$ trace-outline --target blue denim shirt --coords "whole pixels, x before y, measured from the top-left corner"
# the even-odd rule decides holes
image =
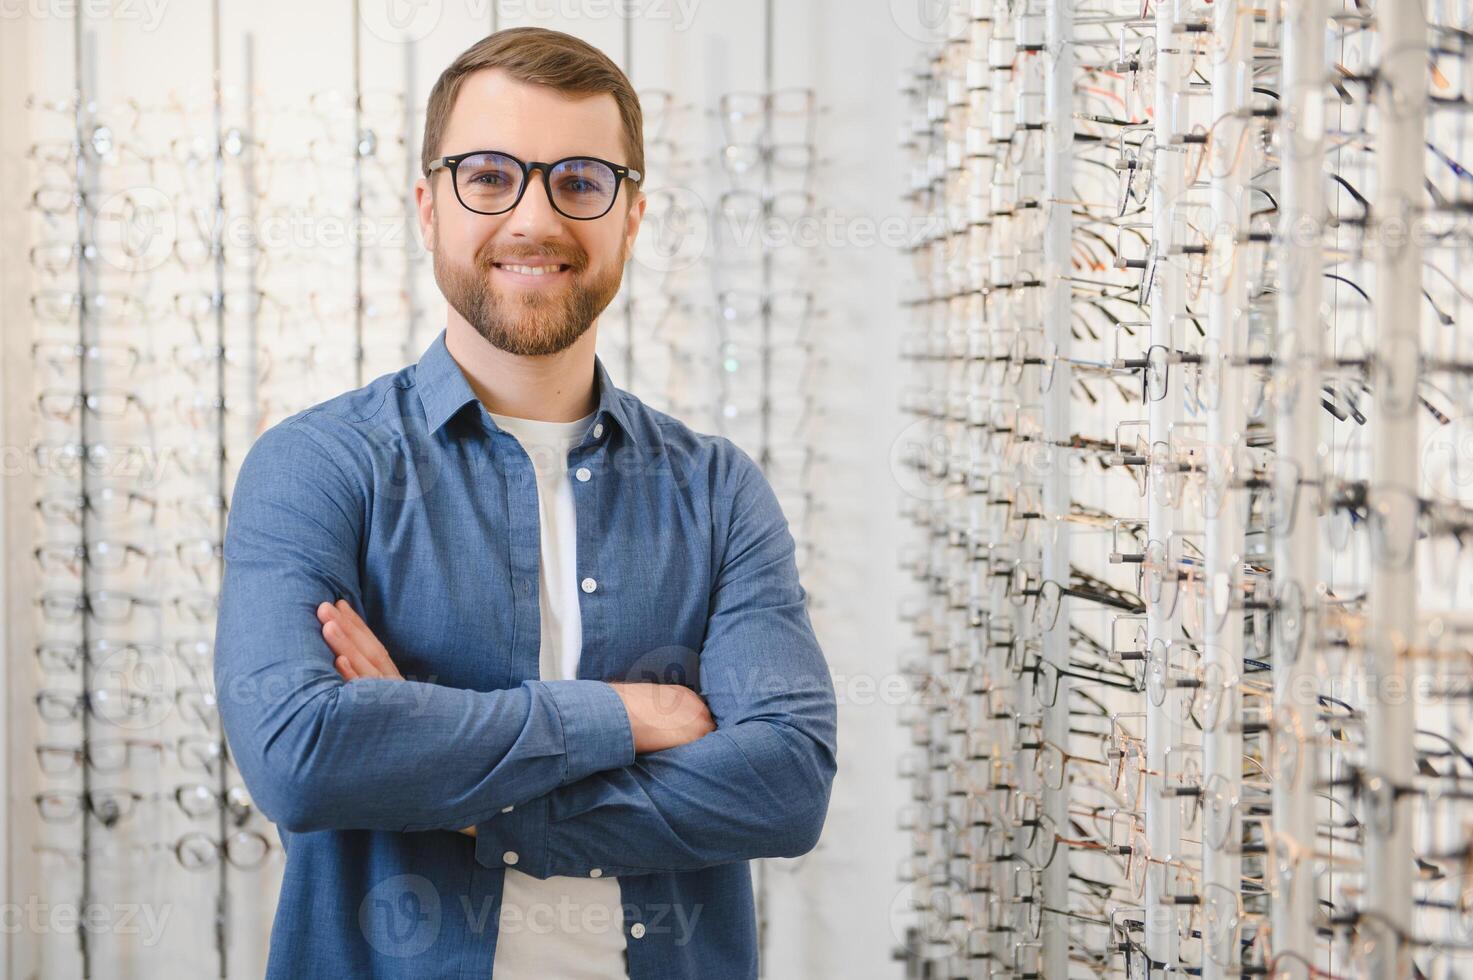
[[[725,437],[698,433],[614,387],[600,359],[595,364],[599,408],[585,438],[567,456],[575,501],[582,653],[577,679],[540,681],[539,534],[537,488],[528,454],[484,411],[446,347],[443,330],[417,363],[281,421],[262,435],[243,460],[231,502],[214,657],[220,713],[231,751],[253,799],[281,831],[286,863],[269,955],[268,977],[295,980],[393,978],[481,980],[491,977],[506,853],[529,875],[618,875],[631,979],[756,977],[756,934],[749,859],[807,853],[821,835],[836,765],[836,704],[832,680],[808,616],[791,534],[771,486],[750,456]],[[628,715],[608,681],[653,681],[690,686],[704,697],[718,726],[712,734],[673,749],[636,756]],[[341,680],[315,614],[318,603],[346,597],[385,646],[407,680]]]

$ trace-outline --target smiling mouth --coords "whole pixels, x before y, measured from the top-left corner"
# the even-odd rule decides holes
[[[567,264],[550,263],[539,265],[525,265],[512,262],[505,263],[493,263],[493,267],[499,270],[529,277],[544,277],[569,271],[572,267]]]

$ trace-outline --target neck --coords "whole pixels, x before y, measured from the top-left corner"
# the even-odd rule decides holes
[[[553,422],[571,422],[584,418],[597,408],[597,390],[594,367],[596,325],[588,330],[568,348],[556,354],[534,357],[514,355],[493,346],[461,317],[451,316],[447,325],[446,346],[479,401],[489,412],[513,417]]]

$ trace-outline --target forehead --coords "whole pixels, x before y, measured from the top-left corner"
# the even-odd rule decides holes
[[[480,149],[499,149],[525,160],[553,161],[568,156],[589,155],[625,164],[623,128],[617,102],[612,94],[572,95],[548,87],[520,82],[499,69],[486,69],[467,76],[462,82],[447,125],[441,152],[451,154]]]

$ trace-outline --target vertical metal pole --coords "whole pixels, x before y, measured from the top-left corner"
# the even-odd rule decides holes
[[[1286,583],[1295,583],[1305,597],[1313,597],[1319,577],[1319,533],[1310,482],[1319,477],[1320,373],[1323,353],[1322,274],[1325,209],[1324,181],[1327,0],[1303,0],[1287,6],[1283,47],[1282,180],[1280,196],[1279,263],[1283,287],[1278,302],[1278,344],[1274,375],[1281,392],[1293,392],[1276,419],[1276,453],[1299,473],[1292,510],[1278,508],[1286,526],[1274,529],[1276,595],[1283,596]],[[1296,716],[1309,723],[1317,709],[1313,656],[1307,640],[1295,651],[1276,636],[1273,660],[1275,719]],[[1316,752],[1303,751],[1295,782],[1275,780],[1272,789],[1272,825],[1276,837],[1285,835],[1307,846],[1315,837]],[[1276,948],[1314,957],[1314,883],[1297,874],[1293,890],[1273,901],[1271,926]],[[1282,968],[1287,980],[1308,980],[1306,965],[1287,957]],[[1315,628],[1304,626],[1305,637],[1315,636]]]
[[[77,205],[78,373],[78,391],[84,395],[93,387],[88,376],[86,351],[94,340],[91,329],[91,297],[96,293],[98,277],[95,262],[85,245],[95,239],[95,229],[88,227],[89,220],[94,223],[98,180],[86,148],[88,141],[88,91],[95,88],[95,54],[86,47],[94,39],[85,33],[84,8],[77,7],[73,17],[74,127],[77,148],[75,167]],[[79,909],[91,908],[92,882],[91,814],[90,809],[91,767],[85,762],[92,735],[91,712],[84,707],[79,713],[83,754],[81,769],[81,890]],[[80,539],[84,546],[90,541],[88,466],[91,450],[88,412],[83,406],[78,412]],[[89,612],[84,607],[80,617],[80,695],[85,698],[92,689],[90,625]],[[88,916],[78,919],[77,930],[81,978],[91,978],[91,947]],[[89,561],[80,562],[80,592],[85,598],[92,587]]]
[[[353,108],[352,112],[353,200],[350,224],[352,231],[354,310],[353,314],[355,347],[355,387],[364,385],[365,360],[364,311],[364,214],[363,207],[364,189],[363,160],[364,152],[362,69],[362,36],[360,16],[361,0],[353,0],[351,44]]]
[[[417,76],[417,41],[402,44],[404,61],[403,74],[404,79],[401,122],[405,151],[405,172],[402,185],[405,252],[404,287],[409,315],[405,327],[402,357],[406,364],[416,359],[418,340],[418,329],[422,319],[423,309],[418,296],[419,277],[416,273],[417,210],[413,195],[407,192],[421,175],[419,158],[414,151],[416,144],[414,125],[415,109],[417,102],[415,83]]]
[[[771,432],[772,318],[771,297],[773,256],[769,247],[762,247],[761,281],[764,299],[761,312],[761,360],[760,385],[761,393],[759,463],[765,470],[771,462]],[[774,0],[764,0],[763,80],[764,106],[761,145],[769,148],[773,142],[773,109],[772,100],[775,83],[775,52],[776,12]],[[773,174],[771,153],[764,153],[762,161],[762,193],[765,201],[773,192]]]
[[[764,244],[761,250],[761,283],[762,293],[759,388],[760,392],[760,434],[757,462],[766,471],[771,461],[771,318],[772,253]],[[776,12],[774,0],[765,0],[763,18],[763,107],[761,145],[766,148],[772,144],[773,107],[772,103],[775,69],[774,49]],[[768,905],[768,862],[759,859],[756,863],[757,893],[756,897],[759,964],[759,976],[767,976],[766,957],[769,924]],[[761,185],[764,202],[772,190],[771,154],[764,154]]]
[[[991,287],[997,296],[988,319],[991,358],[1005,356],[1024,321],[1024,297],[1016,287],[1021,280],[1019,255],[1026,235],[1028,215],[1019,209],[1021,177],[1017,166],[999,167],[994,189]],[[995,92],[993,134],[1004,157],[1013,140],[1022,140],[1018,127],[1029,77],[1020,60],[1026,11],[1000,1],[992,64],[1001,83]],[[1023,839],[1012,809],[1014,789],[994,793],[994,818],[1006,832],[1003,862],[993,868],[993,887],[999,915],[990,922],[998,941],[994,951],[1003,966],[1011,972],[1020,938],[1015,931],[1018,873],[1022,865],[1018,851]],[[1034,789],[1020,758],[1021,734],[1016,722],[1025,705],[1023,687],[1008,670],[1005,648],[995,649],[991,676],[1007,688],[1007,697],[994,717],[996,753],[1010,768],[997,771],[995,782]],[[1033,638],[1025,606],[1006,603],[1003,613],[1017,642]],[[1020,386],[1003,373],[994,386],[993,406],[1005,405],[1014,410],[1022,401]],[[994,453],[992,463],[1003,487],[1015,481],[1018,475],[1005,469],[1001,457]],[[1018,561],[1036,557],[1023,544],[1007,557]],[[993,540],[1007,541],[1005,522]]]
[[[1157,60],[1154,97],[1154,149],[1151,205],[1152,241],[1147,278],[1151,293],[1151,344],[1174,349],[1173,327],[1177,313],[1184,308],[1184,277],[1180,267],[1164,258],[1172,238],[1171,217],[1173,207],[1181,195],[1184,177],[1182,154],[1173,144],[1173,112],[1177,95],[1182,91],[1186,61],[1177,46],[1190,40],[1174,32],[1173,5],[1158,2],[1155,13]],[[1174,969],[1177,963],[1177,934],[1174,911],[1162,904],[1167,893],[1165,865],[1147,865],[1144,901],[1146,950],[1151,959]],[[1178,800],[1163,795],[1161,777],[1144,776],[1145,831],[1151,857],[1158,860],[1179,856],[1180,821]],[[1146,699],[1146,768],[1157,773],[1165,772],[1168,748],[1181,742],[1182,726],[1175,697],[1169,695],[1161,707]],[[1177,412],[1173,398],[1150,402],[1147,421],[1153,453],[1163,452]],[[1160,488],[1152,486],[1148,511],[1149,536],[1166,543],[1176,529],[1176,511],[1163,500]],[[1148,607],[1148,643],[1167,642],[1176,637],[1172,618],[1158,601]],[[1165,572],[1172,577],[1178,572],[1172,567]]]
[[[214,276],[213,293],[214,303],[216,371],[216,440],[220,450],[217,458],[216,489],[222,496],[227,486],[226,449],[227,444],[225,263],[224,246],[225,231],[223,89],[222,24],[221,0],[213,0],[211,7],[211,93],[212,99],[214,198],[212,202],[211,249]],[[217,976],[223,980],[228,974],[229,863],[221,851],[215,900],[214,937],[217,956]],[[230,828],[227,812],[223,804],[228,782],[228,770],[223,752],[216,784],[223,803],[217,814],[216,829],[222,848],[228,843]],[[250,297],[249,302],[255,307],[255,297]]]
[[[243,40],[243,109],[241,150],[242,158],[242,216],[253,233],[249,241],[250,256],[245,283],[247,297],[257,297],[259,288],[261,246],[253,231],[260,227],[259,210],[262,200],[256,169],[259,149],[256,139],[255,68],[255,35],[247,31]],[[247,303],[247,332],[242,345],[248,375],[246,392],[241,399],[247,423],[246,429],[253,438],[260,428],[261,402],[258,379],[259,325],[261,304],[253,300]],[[219,490],[220,532],[223,536],[227,484],[222,477]],[[225,758],[226,742],[222,731],[220,739],[221,759]]]
[[[1252,247],[1247,239],[1252,202],[1248,188],[1250,149],[1240,143],[1255,123],[1249,112],[1252,90],[1253,10],[1242,0],[1218,0],[1214,7],[1211,113],[1216,136],[1206,149],[1211,177],[1211,214],[1215,233],[1209,246],[1207,335],[1228,355],[1248,349],[1248,296],[1239,251]],[[1204,646],[1203,668],[1215,666],[1226,686],[1219,714],[1222,722],[1203,734],[1203,777],[1223,780],[1229,799],[1239,799],[1242,780],[1242,732],[1238,727],[1244,652],[1242,594],[1231,585],[1241,579],[1245,535],[1246,492],[1224,484],[1206,517],[1204,554],[1210,603]],[[1241,448],[1246,427],[1243,370],[1224,362],[1218,402],[1207,414],[1208,451],[1218,454],[1222,474],[1232,474],[1233,451]],[[1201,858],[1204,887],[1239,892],[1241,880],[1240,848],[1203,846]],[[1203,957],[1203,980],[1222,980],[1231,972],[1223,968],[1226,956]]]
[[[1376,14],[1382,52],[1374,92],[1379,129],[1377,144],[1378,190],[1372,210],[1371,230],[1376,248],[1376,343],[1373,386],[1384,394],[1394,378],[1403,391],[1415,383],[1419,366],[1422,258],[1412,230],[1423,193],[1428,72],[1426,25],[1419,1],[1377,5]],[[1369,594],[1368,700],[1369,766],[1374,773],[1395,783],[1408,779],[1415,770],[1412,739],[1414,719],[1399,648],[1412,640],[1416,624],[1417,596],[1414,562],[1404,568],[1374,559]],[[1407,975],[1411,953],[1394,932],[1409,934],[1412,920],[1413,872],[1410,808],[1393,796],[1394,826],[1389,834],[1367,834],[1367,906],[1380,914],[1366,919],[1368,932],[1375,940],[1370,974],[1389,980]],[[1383,396],[1372,419],[1373,468],[1369,502],[1373,512],[1384,506],[1395,516],[1405,510],[1395,494],[1382,493],[1383,486],[1410,493],[1418,492],[1418,420],[1415,405],[1395,409]],[[1393,520],[1393,535],[1411,534],[1411,523]]]
[[[1052,385],[1044,396],[1044,433],[1050,447],[1059,447],[1071,440],[1070,395],[1073,384],[1071,365],[1062,359],[1070,355],[1072,332],[1070,276],[1073,222],[1074,93],[1076,61],[1072,38],[1074,26],[1074,0],[1051,0],[1046,7],[1045,66],[1045,160],[1043,297],[1045,335],[1062,360],[1040,368],[1054,371]],[[1069,747],[1069,680],[1066,674],[1070,656],[1069,599],[1061,596],[1057,626],[1044,636],[1044,658],[1059,668],[1059,695],[1044,717],[1044,738],[1062,748]],[[1042,910],[1044,929],[1042,976],[1067,978],[1069,971],[1068,919]],[[1071,508],[1069,457],[1059,448],[1051,448],[1044,478],[1043,510],[1050,515],[1066,515]],[[1059,521],[1055,538],[1044,537],[1043,577],[1067,585],[1071,576],[1071,523]],[[1069,849],[1062,846],[1041,881],[1044,910],[1069,908]],[[1066,779],[1062,790],[1044,790],[1044,809],[1060,833],[1067,834],[1069,787]]]
[[[995,8],[985,0],[973,0],[973,57],[991,81],[977,97],[969,124],[982,130],[976,137],[966,134],[966,145],[983,163],[968,189],[970,218],[977,230],[967,251],[966,286],[971,293],[960,310],[961,329],[968,358],[958,377],[968,424],[960,429],[983,488],[967,493],[976,540],[989,546],[973,558],[975,601],[982,610],[977,664],[989,680],[1007,676],[996,671],[997,653],[992,644],[995,625],[1003,622],[1003,608],[996,600],[992,545],[1002,537],[987,491],[992,461],[986,453],[986,435],[974,405],[987,406],[994,395],[986,362],[975,358],[987,350],[986,290],[991,280],[990,269],[992,182],[988,179],[995,174],[996,148],[986,142],[988,115],[997,96],[996,75],[987,66],[995,28]],[[969,851],[980,870],[969,875],[968,906],[976,921],[987,922],[990,898],[997,888],[999,873],[985,863],[986,831],[996,824],[996,815],[989,809],[972,818],[981,833],[969,828]],[[985,691],[978,696],[983,703],[974,713],[976,745],[968,745],[968,756],[974,782],[980,774],[984,779],[999,750],[991,729]],[[966,950],[981,956],[993,953],[991,937],[984,934],[981,948]],[[967,964],[970,970],[988,966],[988,959]],[[946,350],[946,338],[942,335],[932,350]]]

